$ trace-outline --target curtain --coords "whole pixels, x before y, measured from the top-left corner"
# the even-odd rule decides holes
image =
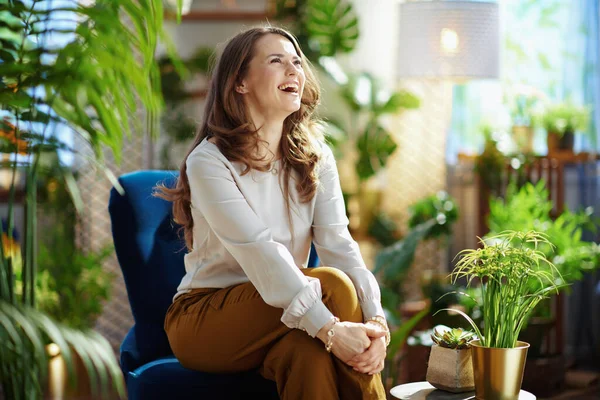
[[[592,116],[589,129],[591,134],[587,136],[580,136],[577,146],[582,149],[599,150],[600,136],[600,7],[597,0],[578,0],[572,10],[569,22],[568,37],[569,48],[582,54],[580,58],[570,58],[566,63],[564,81],[564,92],[566,96],[581,100],[592,107]],[[598,270],[587,274],[581,281],[574,284],[566,303],[567,308],[565,325],[567,353],[582,361],[600,359],[600,272]],[[571,194],[567,201],[571,208],[584,208],[592,205],[596,217],[600,218],[599,166],[597,162],[579,166],[571,171],[570,181],[574,182],[564,191]],[[600,233],[586,232],[584,239],[599,242]]]

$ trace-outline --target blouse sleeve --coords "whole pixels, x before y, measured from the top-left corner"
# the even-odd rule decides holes
[[[314,337],[318,332],[333,316],[322,301],[322,293],[319,279],[306,277],[295,264],[293,257],[285,246],[273,240],[271,232],[254,211],[237,186],[230,171],[222,160],[207,152],[198,151],[190,155],[186,162],[187,174],[191,192],[191,207],[200,212],[224,246],[240,265],[265,302],[271,306],[284,309],[282,321],[287,327],[303,329]]]
[[[335,159],[328,145],[323,145],[324,154],[319,175],[320,187],[316,197],[314,217],[312,226],[313,234],[313,239],[317,253],[323,265],[337,268],[345,272],[354,283],[363,312],[363,316],[365,320],[377,315],[385,317],[381,303],[381,295],[379,286],[372,272],[368,270],[361,255],[358,245],[349,233],[348,226],[349,221],[347,217]]]

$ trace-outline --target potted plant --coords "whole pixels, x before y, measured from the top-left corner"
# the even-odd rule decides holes
[[[524,153],[531,153],[533,150],[533,144],[534,130],[543,111],[544,105],[547,100],[546,94],[531,86],[518,84],[509,88],[506,92],[504,97],[509,109],[512,125],[512,130],[513,139],[519,150]]]
[[[574,134],[578,131],[583,131],[587,129],[589,124],[590,112],[588,107],[575,105],[569,102],[561,102],[549,106],[541,118],[541,123],[547,132],[548,154],[552,154],[561,151],[573,152]]]
[[[470,391],[474,390],[474,381],[470,341],[474,339],[475,333],[458,328],[453,329],[443,326],[439,326],[434,328],[431,338],[434,343],[431,349],[428,366],[426,379],[430,384],[439,389],[455,393]]]
[[[542,299],[552,292],[557,292],[559,287],[556,282],[560,275],[554,266],[538,248],[541,245],[553,246],[545,234],[534,231],[505,231],[481,241],[482,247],[477,249],[465,249],[458,254],[459,259],[451,275],[454,283],[459,279],[466,279],[467,287],[478,281],[482,299],[480,305],[484,328],[483,333],[471,318],[461,310],[453,310],[464,316],[470,322],[478,339],[471,341],[475,382],[476,398],[490,400],[517,400],[520,391],[529,343],[518,341],[519,334],[529,314]],[[532,279],[539,281],[539,286],[533,287],[527,283]]]

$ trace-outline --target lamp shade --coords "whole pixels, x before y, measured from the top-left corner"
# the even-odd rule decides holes
[[[459,80],[472,79],[491,79],[499,77],[499,8],[497,3],[476,1],[413,1],[400,4],[400,23],[399,58],[398,77],[447,78]]]

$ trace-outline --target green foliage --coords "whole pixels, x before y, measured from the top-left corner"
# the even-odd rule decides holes
[[[501,151],[497,148],[497,142],[494,138],[490,127],[484,127],[483,130],[485,140],[484,145],[484,149],[481,154],[477,156],[475,163],[475,172],[479,175],[484,186],[494,195],[498,195],[502,184],[502,177],[505,166],[505,158]]]
[[[206,75],[210,74],[211,64],[216,55],[214,49],[203,47],[199,47],[189,59],[185,60],[166,55],[157,61],[160,68],[161,84],[161,92],[166,104],[166,109],[161,118],[161,131],[166,134],[162,137],[167,139],[162,145],[160,157],[162,168],[168,169],[176,168],[170,158],[170,152],[173,144],[184,143],[192,139],[195,135],[197,128],[197,123],[195,119],[187,115],[184,109],[185,102],[193,98],[194,94],[185,88],[185,80],[192,74],[201,73]]]
[[[541,123],[547,132],[562,136],[566,133],[574,133],[578,131],[587,131],[590,120],[590,111],[589,107],[575,105],[569,102],[563,102],[548,106],[545,112],[541,117]]]
[[[480,285],[482,303],[480,304],[483,318],[484,334],[467,314],[459,310],[454,310],[465,317],[471,324],[483,346],[495,348],[514,348],[519,334],[531,312],[540,301],[552,292],[558,292],[560,285],[560,273],[539,249],[540,245],[553,247],[547,236],[542,233],[534,231],[522,232],[506,231],[481,241],[483,248],[473,249],[465,249],[458,254],[459,259],[452,274],[453,282],[465,278],[468,286],[476,282]],[[534,278],[540,283],[536,289],[527,283]]]
[[[336,126],[346,132],[345,139],[350,140],[358,156],[355,166],[356,175],[359,180],[364,182],[385,167],[388,159],[397,147],[391,135],[382,122],[382,117],[397,113],[404,109],[419,108],[420,102],[416,96],[406,91],[399,91],[392,93],[382,88],[380,84],[375,77],[368,73],[362,73],[354,75],[350,75],[347,81],[339,84],[341,96],[350,111],[350,119],[343,125],[338,122]],[[338,146],[346,140],[337,140],[336,143]]]
[[[38,288],[51,292],[52,276],[48,269],[38,273],[37,210],[39,173],[42,168],[40,161],[46,152],[69,148],[55,138],[57,129],[70,129],[94,151],[89,161],[99,166],[114,185],[116,178],[103,164],[105,154],[111,154],[119,162],[124,137],[130,137],[133,131],[143,131],[155,135],[157,119],[162,107],[159,70],[154,58],[159,37],[173,55],[173,47],[164,32],[162,0],[123,1],[97,0],[88,6],[75,2],[63,2],[59,7],[43,0],[27,2],[14,0],[3,2],[0,11],[0,108],[3,120],[1,136],[7,139],[0,146],[10,160],[2,166],[26,177],[24,206],[25,222],[21,260],[0,248],[0,381],[6,397],[14,400],[41,398],[49,358],[44,346],[50,340],[58,345],[69,369],[73,372],[71,348],[83,359],[94,392],[106,395],[112,384],[120,398],[124,396],[122,375],[112,350],[106,341],[95,332],[74,330],[55,322],[35,307],[43,303],[37,301]],[[82,204],[72,171],[61,167],[59,177],[69,189],[76,207]],[[13,232],[15,218],[16,186],[14,180],[9,191],[8,205],[7,232]],[[140,107],[146,110],[148,126],[143,129],[139,120],[131,117]],[[49,34],[69,37],[62,48],[48,39]],[[49,28],[48,22],[60,18],[63,23],[60,29]],[[19,152],[26,161],[13,162]],[[77,265],[89,264],[89,260],[76,260]],[[97,274],[88,278],[88,282],[98,278]],[[80,290],[96,290],[88,285]],[[55,300],[48,296],[48,304]]]
[[[161,91],[164,99],[168,106],[172,107],[181,104],[190,98],[193,95],[185,89],[185,81],[191,74],[198,73],[209,74],[212,61],[215,57],[215,49],[204,47],[199,47],[189,59],[185,60],[180,60],[177,56],[168,55],[164,56],[158,60],[159,69],[161,78]]]
[[[72,383],[76,379],[72,354],[74,350],[82,360],[87,371],[92,392],[100,394],[104,398],[108,398],[108,390],[112,384],[120,397],[124,397],[124,388],[122,380],[122,373],[117,363],[112,360],[114,352],[106,339],[96,332],[75,330],[55,322],[42,312],[26,305],[14,304],[0,299],[0,353],[2,357],[0,376],[5,398],[10,399],[38,399],[45,388],[43,384],[48,374],[48,354],[44,345],[51,341],[59,346]],[[23,375],[30,377],[26,386],[21,385],[24,381]]]
[[[431,336],[432,341],[440,346],[445,348],[461,350],[470,348],[470,341],[475,338],[475,334],[470,331],[466,331],[460,328],[449,329],[443,329],[440,327],[435,327]]]
[[[511,119],[513,125],[518,126],[536,127],[539,123],[539,117],[543,111],[547,100],[546,94],[539,90],[531,86],[519,84],[514,85],[508,85],[503,97],[504,102],[507,104]],[[548,64],[547,57],[543,54],[538,52],[538,56],[543,65]]]
[[[398,365],[395,361],[397,355],[407,341],[410,334],[420,321],[428,315],[430,311],[428,307],[426,307],[418,313],[402,323],[400,326],[391,333],[391,340],[386,355],[386,359],[387,361],[383,375],[391,378],[391,385],[393,388],[397,383],[398,375]]]
[[[553,205],[549,198],[549,194],[543,180],[536,184],[526,183],[519,189],[515,183],[511,183],[508,187],[505,199],[498,198],[490,200],[490,214],[488,220],[491,236],[506,230],[515,230],[522,231],[535,230],[543,233],[552,239],[553,246],[546,246],[542,244],[539,248],[553,263],[560,273],[561,280],[559,284],[571,284],[581,279],[584,273],[594,270],[600,265],[600,247],[597,243],[582,241],[582,235],[585,229],[592,231],[596,229],[597,222],[592,216],[593,209],[589,208],[576,212],[565,210],[555,220],[551,216]],[[533,280],[528,283],[535,289],[538,285],[538,280]]]
[[[109,297],[115,275],[103,269],[103,263],[114,251],[113,246],[107,246],[99,251],[87,254],[75,248],[74,243],[58,239],[54,246],[41,245],[38,262],[41,276],[47,277],[47,281],[42,283],[47,285],[45,290],[56,294],[57,300],[55,304],[48,302],[38,303],[38,309],[44,312],[55,320],[75,329],[92,329],[97,318],[101,313],[103,304]]]
[[[286,24],[296,35],[303,52],[314,62],[318,63],[319,59],[323,57],[332,57],[341,53],[348,53],[354,50],[360,33],[358,27],[358,17],[354,11],[351,3],[346,0],[299,0],[295,1],[281,0],[275,0],[275,18]]]
[[[404,238],[385,248],[378,252],[375,259],[375,267],[373,271],[374,274],[382,273],[385,281],[401,279],[408,270],[413,261],[416,248],[419,242],[425,238],[437,223],[435,219],[431,219],[418,225],[409,231]]]
[[[446,237],[451,234],[451,227],[458,218],[458,209],[454,200],[445,191],[441,191],[436,194],[427,197],[409,207],[409,220],[408,224],[411,229],[424,222],[435,219],[436,223],[424,237],[424,240],[441,237]]]
[[[306,5],[305,24],[306,32],[311,39],[309,43],[310,48],[323,56],[333,56],[337,53],[347,53],[352,51],[355,47],[359,36],[358,19],[354,12],[351,4],[343,0],[308,0]]]
[[[397,240],[396,235],[397,227],[395,223],[392,218],[385,213],[381,212],[375,216],[369,227],[368,233],[370,237],[373,237],[377,242],[385,247],[392,245]]]
[[[400,326],[392,332],[390,345],[388,349],[388,360],[393,361],[397,353],[406,341],[410,333],[418,322],[430,314],[430,308],[428,307],[406,321],[401,322],[397,312],[401,300],[402,284],[406,275],[413,261],[416,249],[421,240],[431,237],[431,233],[440,225],[451,225],[457,217],[450,217],[449,213],[456,213],[456,207],[453,200],[445,195],[440,195],[437,201],[430,198],[424,200],[421,204],[430,204],[436,212],[428,215],[425,211],[426,207],[417,206],[416,209],[420,210],[416,219],[431,215],[429,219],[422,221],[411,227],[410,231],[403,238],[388,245],[378,252],[375,259],[375,266],[373,272],[377,276],[380,283],[382,302],[388,321]],[[397,376],[395,362],[389,362],[387,373],[391,377],[394,383]],[[393,236],[388,232],[392,229],[392,225],[388,225],[386,229],[382,229],[382,236],[387,240]],[[439,231],[435,236],[442,236],[450,232],[450,228]],[[385,224],[385,215],[378,224]],[[443,205],[449,201],[453,207]]]
[[[491,194],[496,195],[499,193],[502,182],[502,175],[504,170],[505,164],[504,156],[498,148],[498,143],[493,136],[491,127],[487,126],[483,128],[483,135],[485,139],[483,150],[480,155],[478,155],[475,161],[475,171],[479,176],[484,186],[489,190]]]
[[[403,238],[384,248],[377,253],[373,273],[381,277],[382,291],[382,301],[385,307],[395,311],[398,305],[402,282],[414,259],[414,254],[419,243],[424,239],[443,237],[451,233],[451,225],[456,221],[458,213],[455,202],[444,191],[438,194],[431,196],[411,206],[415,213],[411,216],[412,224],[409,231]]]

